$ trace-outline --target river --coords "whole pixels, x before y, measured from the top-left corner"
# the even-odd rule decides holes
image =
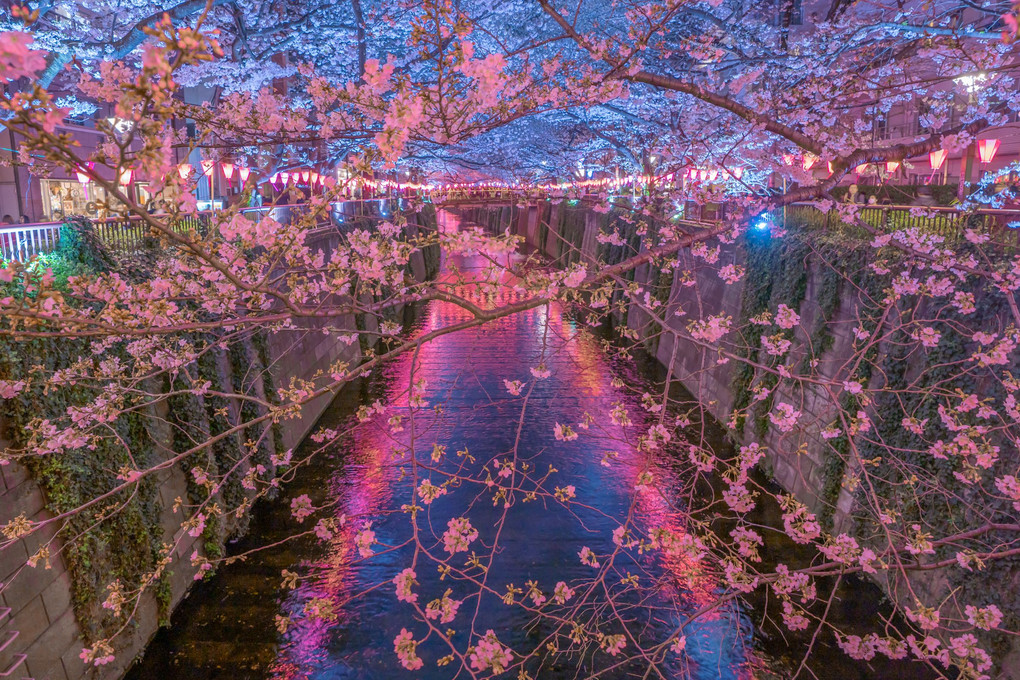
[[[645,392],[661,393],[661,370],[649,361],[621,361],[559,305],[532,309],[479,327],[436,338],[340,393],[318,425],[348,432],[298,473],[279,499],[257,505],[248,536],[229,547],[234,555],[269,545],[198,583],[128,676],[135,680],[410,678],[445,680],[456,676],[457,663],[438,667],[436,661],[451,651],[434,635],[417,647],[424,667],[405,671],[394,653],[394,638],[406,627],[420,640],[428,630],[396,596],[392,578],[410,564],[414,552],[409,517],[401,508],[413,495],[406,450],[413,430],[417,457],[428,462],[436,444],[447,447],[431,475],[437,484],[454,470],[478,480],[510,461],[540,477],[553,466],[546,489],[573,487],[577,501],[565,504],[544,497],[527,503],[523,481],[509,510],[494,502],[492,488],[466,480],[419,512],[420,544],[444,558],[441,538],[450,519],[467,513],[480,536],[472,545],[487,570],[474,573],[496,592],[479,595],[454,578],[442,579],[420,549],[416,564],[418,603],[422,606],[451,589],[464,603],[449,626],[461,651],[490,629],[514,651],[540,649],[524,668],[540,680],[583,677],[601,670],[606,678],[642,677],[642,661],[619,664],[636,641],[662,642],[686,615],[708,606],[724,594],[717,564],[663,558],[661,552],[620,552],[598,587],[588,587],[595,570],[577,557],[583,545],[605,559],[614,551],[613,532],[629,513],[636,527],[666,527],[674,536],[685,537],[688,524],[676,494],[691,493],[682,459],[670,445],[649,452],[636,445],[635,434],[658,416],[641,407]],[[664,678],[789,678],[814,631],[792,634],[766,621],[779,618],[775,604],[755,596],[731,599],[687,626],[685,652],[667,654],[661,668]],[[576,585],[573,605],[611,628],[608,591],[628,624],[630,648],[617,657],[598,650],[578,657],[549,652],[550,641],[566,648],[565,631],[517,606],[506,606],[497,594],[511,583],[527,592],[532,579],[550,599],[556,582]],[[921,666],[887,661],[855,662],[843,655],[824,632],[816,643],[802,678],[926,678]],[[486,291],[469,282],[485,275],[485,261],[461,256],[444,257],[441,279],[485,307],[514,301],[518,294],[508,285]],[[852,627],[874,615],[881,598],[877,587],[865,581],[846,580],[833,599],[830,619]],[[408,332],[419,335],[469,318],[454,304],[432,301],[417,311]],[[344,517],[344,527],[326,544],[310,537],[284,540],[323,516]],[[803,563],[811,551],[770,536],[764,562]],[[361,559],[352,539],[368,518],[377,541],[372,558]],[[321,511],[300,525],[291,515],[291,500],[306,493]],[[712,423],[693,423],[690,430],[722,446],[722,430]],[[426,403],[409,418],[408,393],[423,379]],[[299,617],[310,603],[326,603],[333,615],[320,618]],[[387,412],[359,420],[356,410],[380,400]],[[635,425],[614,425],[610,413],[622,404]],[[577,440],[557,440],[556,424],[572,424]],[[657,484],[634,491],[641,471],[653,472]],[[643,584],[659,583],[654,592],[618,583],[629,575]],[[283,569],[299,574],[298,587],[281,586]],[[758,520],[778,524],[778,512],[765,506]],[[519,397],[509,393],[504,380],[525,382]],[[537,380],[530,369],[543,366],[551,375]],[[282,615],[295,619],[283,633],[277,625]],[[469,551],[451,556],[450,563],[462,565]],[[403,415],[399,433],[387,420]],[[458,228],[455,219],[445,214],[445,228]],[[296,459],[311,451],[314,443],[306,442]]]

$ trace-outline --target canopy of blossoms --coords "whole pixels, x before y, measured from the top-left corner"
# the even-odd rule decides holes
[[[350,433],[343,428],[315,430],[306,456],[273,442],[275,428],[293,426],[307,406],[410,354],[412,370],[399,397],[362,406],[358,421],[383,418],[391,433],[412,432],[389,465],[414,482],[396,506],[412,529],[407,544],[389,546],[374,532],[372,516],[333,516],[306,496],[292,498],[293,536],[349,542],[351,565],[406,547],[410,560],[380,582],[406,609],[407,624],[387,648],[411,676],[427,662],[474,679],[507,672],[530,678],[533,657],[579,659],[595,654],[669,678],[685,654],[687,626],[733,600],[762,593],[777,603],[776,627],[831,642],[855,660],[908,658],[937,676],[985,678],[1016,639],[1020,608],[991,587],[1012,577],[1020,550],[1020,376],[1018,370],[1020,260],[1014,231],[974,218],[976,207],[1016,204],[1016,185],[985,177],[965,196],[953,234],[935,230],[936,215],[918,207],[903,222],[875,221],[836,193],[859,169],[966,150],[1020,112],[1017,5],[1007,2],[820,2],[800,26],[799,3],[668,0],[661,2],[434,1],[258,2],[254,0],[120,3],[84,0],[0,12],[0,113],[18,149],[10,161],[36,178],[73,177],[103,190],[111,207],[145,234],[145,256],[116,257],[66,225],[58,251],[0,263],[0,404],[13,432],[0,464],[25,466],[49,490],[47,519],[17,515],[1,527],[0,551],[44,535],[16,579],[64,554],[73,563],[147,501],[162,471],[186,467],[190,492],[173,507],[179,532],[155,543],[133,571],[75,582],[95,619],[80,658],[99,667],[114,661],[144,597],[161,587],[178,543],[239,519]],[[608,553],[579,544],[574,552],[591,576],[515,585],[488,581],[484,566],[500,552],[498,530],[472,516],[472,502],[433,537],[422,529],[427,506],[477,497],[506,507],[535,500],[568,508],[587,502],[569,481],[511,458],[471,461],[451,444],[413,435],[415,419],[437,407],[437,396],[412,368],[428,342],[552,306],[567,309],[590,328],[614,325],[621,355],[652,339],[696,349],[709,368],[728,365],[746,380],[722,421],[736,445],[726,450],[688,427],[712,418],[710,405],[677,398],[668,388],[643,394],[641,416],[620,407],[605,426],[638,451],[675,450],[686,471],[681,488],[664,488],[651,467],[634,473],[632,504],[617,518]],[[445,230],[406,219],[454,196],[451,185],[484,180],[506,187],[506,205],[581,200],[600,221],[594,245],[553,262],[524,250],[520,236],[498,229]],[[655,640],[629,633],[634,603],[608,586],[619,555],[704,565],[717,580],[713,599]],[[310,325],[354,351],[309,380],[216,382],[208,367],[236,348]],[[834,527],[829,516],[759,477],[769,444],[750,427],[823,451],[840,470],[832,492],[852,498],[855,528]],[[321,240],[335,203],[395,167],[416,175],[420,189],[396,215]],[[896,612],[865,636],[842,630],[827,617],[834,583],[862,574],[884,585]],[[533,648],[511,648],[501,630],[473,630],[466,601],[493,594],[556,631]],[[302,168],[320,181],[291,184],[302,210],[290,219],[244,213],[254,188]],[[210,215],[198,211],[198,186],[223,163],[246,173],[242,200]],[[408,274],[415,258],[436,251],[484,260],[480,275],[421,280]],[[462,315],[419,334],[408,333],[393,310],[432,302],[454,305]],[[809,269],[829,284],[830,305],[808,319],[804,299],[776,282]],[[684,517],[684,532],[633,524],[630,511],[651,493]],[[525,421],[530,390],[557,377],[541,362],[505,379]],[[763,562],[759,549],[774,534],[815,552],[805,565]],[[916,134],[890,142],[875,129],[894,106],[917,106]],[[742,318],[728,314],[696,283],[708,275],[720,290],[743,285]],[[165,426],[173,430],[157,456],[141,457],[129,442]],[[189,564],[202,579],[229,559],[219,550],[194,550]],[[451,590],[430,603],[417,598],[425,574],[440,573]],[[778,217],[795,204],[813,209],[812,229],[793,229]],[[173,419],[195,404],[218,404],[207,427]],[[296,618],[328,620],[348,602],[316,601]],[[552,425],[557,443],[591,436],[584,421]],[[102,137],[84,149],[67,124],[87,118]],[[124,178],[144,183],[166,208],[151,212]],[[779,508],[776,527],[757,522],[756,507],[767,502]],[[693,220],[685,211],[722,204],[725,218]],[[947,575],[943,590],[915,586],[928,571]],[[787,395],[810,392],[826,407],[815,413]],[[839,366],[821,360],[842,330]],[[652,331],[625,326],[637,309]],[[675,290],[692,290],[697,303],[679,305]],[[241,442],[226,465],[220,453],[234,438]],[[98,461],[101,471],[80,476],[85,461]],[[633,587],[657,593],[667,578]],[[71,231],[84,242],[70,259]]]

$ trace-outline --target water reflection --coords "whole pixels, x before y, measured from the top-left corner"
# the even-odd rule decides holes
[[[136,678],[156,677],[158,668],[173,668],[175,678],[452,678],[458,664],[435,665],[450,649],[434,634],[417,648],[425,666],[413,672],[402,669],[393,650],[393,639],[405,627],[422,640],[428,629],[413,618],[411,605],[397,601],[391,580],[414,556],[410,521],[401,506],[414,503],[414,473],[438,485],[458,472],[516,487],[510,508],[493,502],[493,487],[465,481],[418,514],[421,548],[444,558],[441,536],[450,518],[468,514],[481,536],[472,546],[488,569],[469,572],[494,591],[481,593],[451,578],[441,580],[435,565],[418,552],[416,568],[421,605],[454,588],[453,598],[464,600],[454,622],[452,640],[461,652],[489,629],[516,651],[540,650],[525,668],[541,679],[582,677],[615,666],[620,658],[598,651],[572,657],[548,653],[548,644],[566,648],[569,629],[538,619],[519,607],[504,605],[499,596],[511,583],[527,592],[526,582],[535,580],[548,598],[558,580],[578,588],[573,604],[610,634],[623,632],[615,619],[626,620],[631,638],[647,645],[663,642],[685,616],[715,603],[723,591],[711,557],[697,562],[684,550],[664,559],[662,551],[620,553],[609,567],[613,532],[628,515],[643,530],[659,528],[680,543],[689,543],[683,512],[661,489],[685,489],[684,473],[668,445],[649,452],[638,447],[634,437],[657,417],[641,408],[642,377],[631,367],[607,361],[598,341],[581,330],[559,305],[532,309],[477,328],[437,337],[340,397],[320,423],[325,427],[353,426],[342,444],[297,478],[284,499],[259,508],[250,535],[235,550],[277,541],[300,527],[289,514],[289,499],[306,492],[318,506],[334,503],[329,513],[345,524],[327,545],[308,539],[292,541],[226,567],[196,589],[133,672]],[[667,677],[720,678],[762,677],[764,667],[786,665],[752,629],[761,614],[733,599],[688,625],[686,655],[667,654],[662,668]],[[492,293],[464,281],[485,271],[486,262],[458,256],[445,263],[443,279],[458,294],[486,307],[516,301],[520,294],[504,284]],[[523,500],[535,486],[518,473],[526,463],[538,478],[553,466],[544,490],[573,485],[579,502],[567,507],[550,499]],[[419,314],[418,336],[470,318],[463,308],[435,301]],[[352,538],[367,520],[380,543],[371,559],[361,560]],[[606,579],[592,585],[593,570],[578,559],[580,547],[589,546],[606,564]],[[356,404],[378,400],[389,408],[360,424],[351,416]],[[430,470],[408,466],[413,431],[414,455],[427,466],[434,445],[446,446],[446,455]],[[598,677],[640,677],[648,663],[636,661],[618,666]],[[427,408],[411,409],[408,398],[418,380],[426,382]],[[881,677],[840,658],[841,677]],[[569,424],[581,434],[576,441],[556,441],[555,424]],[[303,579],[295,590],[280,588],[282,569],[298,573]],[[614,425],[609,413],[622,405],[635,425]],[[509,395],[503,380],[526,382],[522,396]],[[513,460],[518,472],[501,481],[495,470]],[[549,379],[535,380],[530,370],[541,365],[552,372]],[[300,615],[310,609],[333,611],[324,619]],[[606,591],[613,593],[619,617],[608,611]],[[655,475],[656,485],[636,484],[646,471]],[[619,581],[634,575],[643,588],[628,588]],[[283,616],[294,620],[283,633],[276,628]],[[395,415],[402,416],[400,432],[388,422]],[[466,553],[459,553],[450,563],[461,567]],[[613,375],[621,377],[626,387],[613,386]]]

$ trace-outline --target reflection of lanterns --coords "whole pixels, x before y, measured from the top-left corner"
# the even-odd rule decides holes
[[[886,170],[888,174],[893,174],[899,169],[900,165],[900,161],[887,161],[886,166]]]
[[[948,151],[944,149],[940,149],[929,152],[929,157],[931,168],[933,172],[939,170],[945,162],[948,154]]]
[[[1000,144],[1000,139],[984,139],[978,141],[978,151],[981,163],[990,163],[996,154]]]
[[[120,172],[119,178],[119,184],[125,186],[131,183],[133,175],[133,169],[125,169]]]
[[[717,169],[714,169],[710,171],[709,176],[709,180],[713,182],[718,178],[719,172]]]
[[[699,178],[701,181],[705,181],[708,177],[708,171],[704,169],[700,169],[702,170],[699,170]]]
[[[189,164],[186,163],[179,165],[178,170],[179,174],[182,179],[186,179],[193,170],[193,167]]]

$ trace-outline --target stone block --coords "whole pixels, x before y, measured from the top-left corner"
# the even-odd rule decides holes
[[[80,678],[84,678],[90,669],[80,657],[82,645],[74,643],[61,655],[61,661],[65,674],[69,680],[76,680]]]
[[[6,583],[14,573],[24,565],[29,556],[23,541],[18,541],[0,549],[0,582]],[[4,597],[1,591],[0,593],[0,598]]]
[[[28,663],[33,677],[37,680],[44,678],[62,679],[67,678],[61,658],[68,649],[81,644],[77,625],[72,611],[67,611],[64,615],[50,625],[42,635],[23,652],[28,656]]]
[[[49,621],[56,621],[67,611],[71,610],[71,591],[72,587],[70,576],[65,572],[57,577],[53,582],[42,591],[41,596]]]
[[[0,477],[2,477],[2,488],[8,490],[13,489],[22,483],[29,480],[28,471],[24,466],[14,462],[0,466]],[[9,445],[5,442],[0,442],[0,451]]]
[[[4,600],[11,609],[16,613],[28,604],[32,599],[36,597],[59,576],[61,572],[53,569],[47,570],[40,564],[36,568],[26,567],[5,584],[3,594]]]
[[[0,525],[5,524],[21,514],[31,518],[44,508],[44,498],[40,489],[33,481],[27,479],[13,488],[6,491],[0,499]]]
[[[0,635],[4,640],[9,633],[6,631],[18,631],[19,634],[9,649],[13,653],[23,652],[31,646],[48,628],[50,624],[43,601],[39,596],[29,601],[25,606],[5,620]]]

